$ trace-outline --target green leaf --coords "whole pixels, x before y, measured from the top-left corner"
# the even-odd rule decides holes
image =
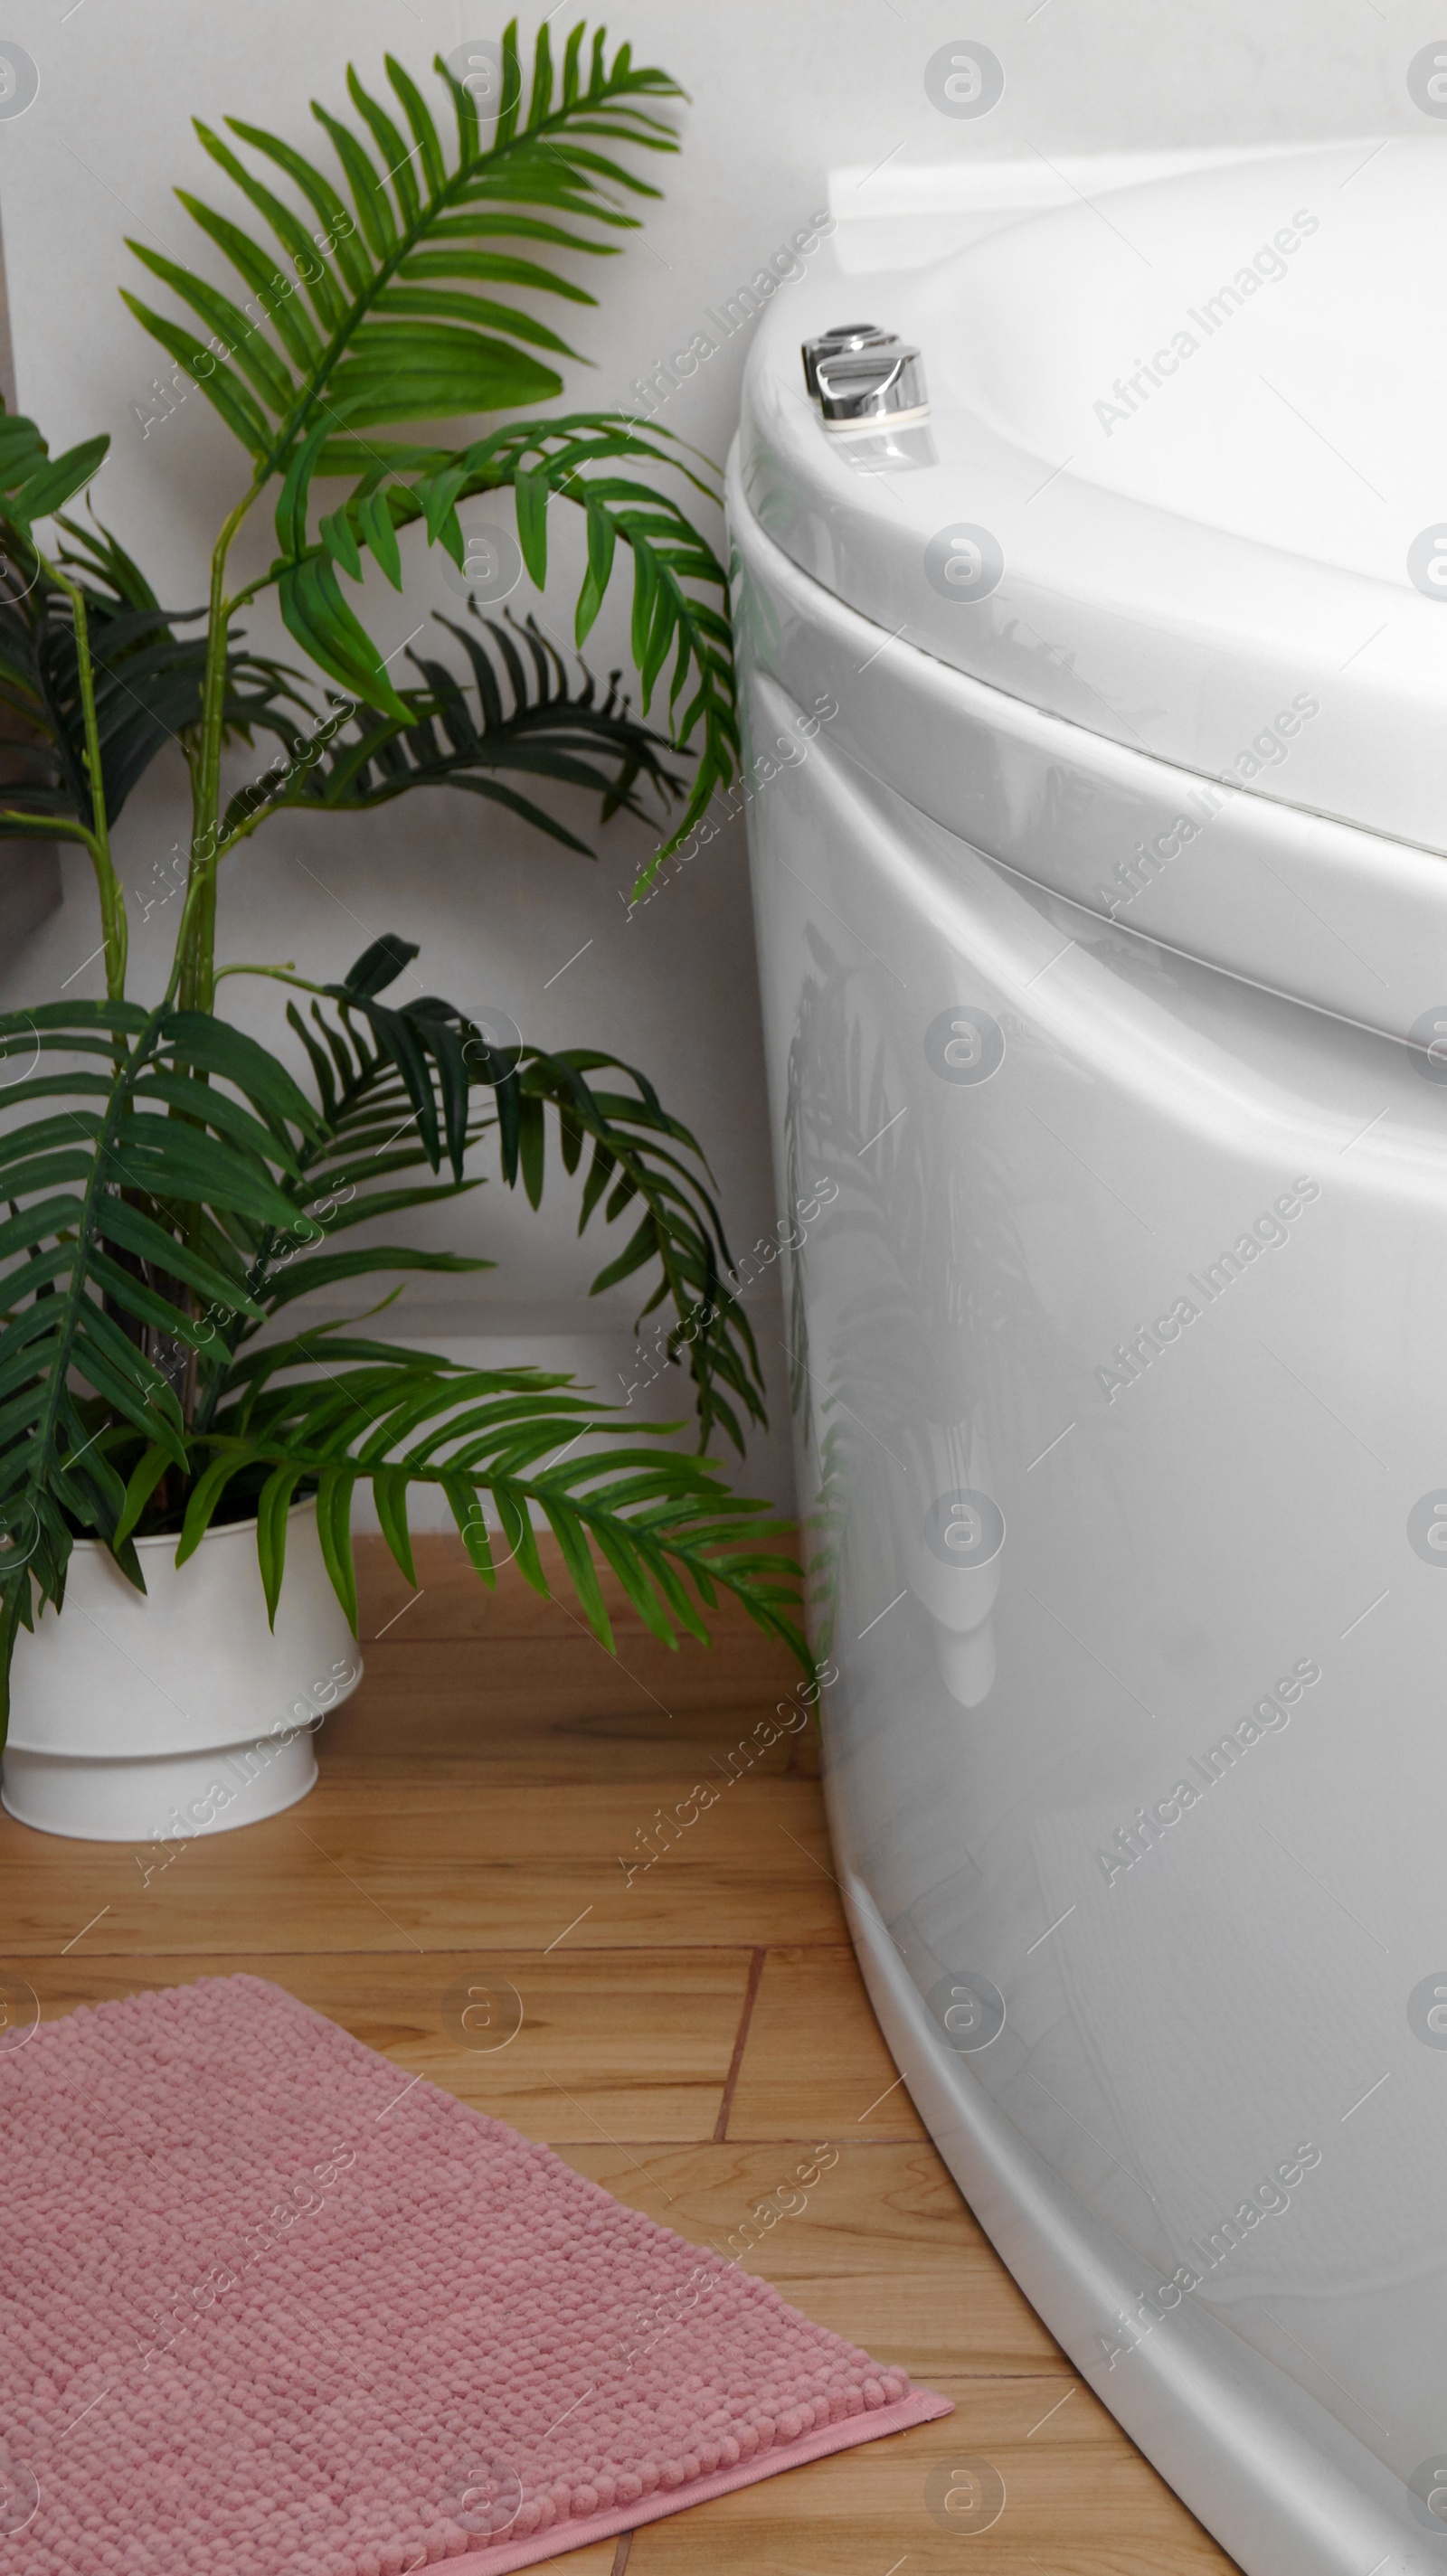
[[[266,325],[274,329],[297,369],[306,373],[318,363],[319,353],[315,334],[294,300],[294,279],[276,264],[269,250],[252,242],[240,228],[181,189],[176,191],[180,203],[231,262],[251,291],[248,300],[260,306],[260,314],[250,327],[254,332]]]
[[[117,1195],[108,1198],[102,1220],[103,1240],[121,1245],[195,1290],[200,1296],[255,1316],[260,1314],[239,1275],[229,1276],[194,1250],[179,1237],[168,1232],[134,1204]]]
[[[516,409],[554,399],[563,390],[560,377],[529,354],[496,336],[437,323],[381,320],[361,323],[332,375],[329,400],[356,429],[493,410]]]
[[[323,1468],[318,1486],[317,1509],[318,1533],[329,1577],[354,1635],[359,1631],[359,1613],[350,1526],[350,1508],[355,1475],[333,1466]]]
[[[201,1347],[208,1336],[205,1328],[97,1247],[90,1252],[89,1277],[106,1293],[112,1309],[120,1308],[139,1321],[193,1347]]]
[[[313,100],[312,113],[331,138],[346,175],[363,234],[376,258],[384,260],[397,244],[398,234],[382,176],[357,137],[344,125]]]
[[[399,591],[403,588],[401,559],[395,527],[385,494],[375,493],[356,505],[361,531],[379,565],[394,588]]]
[[[175,1559],[178,1568],[194,1553],[211,1524],[227,1485],[248,1463],[244,1454],[226,1451],[200,1473],[191,1489]]]
[[[285,478],[275,513],[277,540],[285,558],[294,560],[304,555],[307,547],[307,506],[311,479],[319,450],[328,432],[329,424],[323,420],[297,448]]]
[[[103,435],[78,446],[30,477],[7,504],[7,514],[19,525],[27,529],[35,520],[54,515],[94,478],[109,449],[109,438]]]
[[[596,297],[575,282],[557,275],[539,262],[510,254],[450,247],[416,252],[401,264],[397,273],[406,286],[386,291],[389,300],[425,280],[458,279],[517,286],[587,306],[596,306]],[[580,240],[549,227],[531,227],[530,233],[557,240],[571,249],[600,252],[604,246]],[[503,310],[480,298],[476,300],[480,317],[487,312]]]
[[[284,1126],[295,1127],[303,1137],[315,1137],[324,1132],[324,1121],[298,1084],[271,1052],[246,1033],[208,1013],[177,1011],[168,1013],[162,1025],[162,1040],[177,1061],[230,1082],[265,1115]]]
[[[596,619],[608,587],[614,558],[617,530],[615,521],[601,508],[589,507],[587,511],[588,564],[586,577],[578,599],[575,622],[576,642],[581,646]]]
[[[374,1500],[382,1533],[394,1558],[406,1580],[416,1589],[417,1579],[412,1553],[407,1513],[407,1476],[401,1469],[374,1470],[372,1480]]]
[[[384,61],[389,81],[402,106],[420,153],[423,182],[431,200],[440,196],[448,176],[445,154],[434,122],[421,94],[401,63],[389,54]],[[464,162],[472,156],[464,149]]]
[[[291,1221],[291,1203],[270,1176],[213,1134],[204,1134],[174,1118],[123,1116],[101,1162],[108,1183],[149,1192],[155,1196],[189,1199],[266,1224],[283,1225]]]
[[[319,532],[326,553],[359,582],[363,577],[363,563],[347,507],[320,517]]]
[[[225,121],[231,133],[280,167],[309,202],[336,246],[337,266],[354,299],[365,295],[373,275],[361,245],[356,239],[353,219],[330,181],[300,153],[270,133],[243,121],[229,118]]]
[[[186,371],[236,435],[254,456],[263,453],[267,444],[268,428],[264,415],[233,372],[188,331],[159,316],[124,289],[121,298],[144,327]]]
[[[396,934],[384,934],[369,945],[348,971],[343,980],[342,990],[349,996],[372,997],[392,983],[420,953],[417,943],[407,941]]]
[[[547,576],[547,512],[551,494],[547,481],[537,473],[518,470],[513,477],[519,543],[530,579],[539,591],[545,589]]]
[[[114,1533],[114,1544],[119,1545],[134,1532],[155,1490],[171,1463],[167,1450],[159,1444],[152,1444],[144,1449],[127,1485],[124,1503]]]
[[[295,639],[327,673],[365,703],[404,725],[410,721],[409,713],[389,679],[370,637],[342,598],[330,563],[313,558],[282,570],[278,586],[283,619]]]
[[[265,218],[304,286],[325,331],[329,334],[344,317],[345,304],[332,279],[325,255],[293,211],[251,174],[235,154],[199,119],[192,122],[203,147]],[[309,366],[320,352],[320,345],[298,314],[293,316],[294,326],[303,333],[299,363]]]
[[[443,1489],[456,1525],[474,1569],[491,1590],[496,1589],[496,1575],[484,1516],[475,1488],[459,1477],[443,1476]]]
[[[499,155],[507,153],[516,136],[521,89],[521,68],[518,49],[516,20],[510,20],[502,37],[501,92],[494,134],[494,151]]]
[[[547,118],[552,102],[552,75],[551,52],[548,25],[545,19],[536,34],[533,84],[527,119],[529,128],[534,128]]]
[[[243,312],[233,301],[184,267],[128,237],[127,246],[142,263],[196,312],[250,381],[264,404],[274,413],[283,413],[294,396],[293,379]]]
[[[276,1610],[284,1574],[288,1513],[302,1470],[285,1465],[274,1468],[262,1488],[257,1507],[257,1548],[270,1627],[274,1632]]]
[[[616,1651],[611,1627],[588,1541],[584,1522],[558,1498],[550,1497],[545,1506],[550,1527],[557,1539],[581,1609],[591,1628],[610,1652]],[[675,1643],[670,1633],[667,1642]]]

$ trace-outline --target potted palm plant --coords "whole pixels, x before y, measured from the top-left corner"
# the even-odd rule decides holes
[[[367,1485],[392,1555],[414,1583],[408,1495],[439,1488],[480,1577],[494,1580],[496,1544],[546,1591],[538,1526],[551,1530],[583,1617],[610,1643],[599,1560],[658,1637],[700,1636],[720,1586],[797,1652],[796,1573],[761,1505],[732,1494],[706,1448],[764,1418],[760,1367],[700,1149],[642,1073],[589,1047],[549,1053],[434,995],[394,998],[415,946],[390,934],[321,986],[278,964],[217,965],[222,870],[277,813],[354,814],[423,787],[463,789],[581,851],[588,845],[526,791],[540,778],[594,794],[609,815],[676,812],[655,867],[734,772],[738,740],[723,568],[660,476],[715,488],[690,450],[615,413],[516,415],[559,396],[564,342],[531,308],[545,294],[592,302],[558,267],[636,222],[617,198],[653,194],[634,161],[674,149],[672,80],[575,29],[556,67],[543,26],[525,102],[515,30],[503,39],[496,116],[438,60],[438,111],[390,57],[382,95],[348,73],[349,116],[317,106],[337,175],[255,125],[196,131],[243,206],[181,202],[238,281],[235,294],[141,244],[131,246],[186,319],[128,295],[134,314],[231,429],[247,462],[215,542],[205,613],[176,616],[83,501],[106,440],[52,458],[34,423],[0,417],[0,697],[8,711],[0,834],[78,843],[95,872],[106,999],[48,1001],[0,1018],[0,1663],[15,1685],[6,1803],[52,1830],[160,1839],[242,1823],[300,1794],[311,1778],[311,1728],[356,1677],[352,1500]],[[375,1240],[375,1227],[476,1187],[479,1161],[537,1205],[551,1156],[582,1177],[580,1220],[628,1225],[594,1291],[637,1275],[692,1383],[699,1448],[614,1423],[585,1389],[530,1368],[488,1372],[381,1338],[367,1324],[294,1329],[299,1296],[416,1273],[489,1267],[457,1253]],[[346,593],[373,564],[400,589],[405,534],[466,563],[460,504],[501,488],[514,495],[519,545],[535,585],[546,581],[550,503],[581,511],[588,541],[574,625],[580,655],[621,550],[631,561],[640,713],[526,622],[465,612],[397,675]],[[172,959],[159,1000],[127,994],[127,906],[110,836],[136,779],[176,743],[191,775],[192,828]],[[293,1042],[289,1063],[223,1015],[219,988],[239,973],[282,978]],[[269,593],[303,659],[284,662],[247,646],[242,613]],[[274,514],[275,554],[264,574],[232,585],[236,536],[263,505]],[[508,414],[458,447],[438,443],[438,422]],[[666,687],[667,732],[646,720]]]

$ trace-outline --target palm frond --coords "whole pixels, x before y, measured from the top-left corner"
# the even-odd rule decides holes
[[[56,460],[50,457],[47,443],[33,422],[21,415],[0,414],[0,517],[29,550],[35,523],[61,511],[94,477],[109,450],[109,438],[105,434],[73,447]]]
[[[532,1523],[536,1512],[554,1532],[582,1612],[606,1647],[614,1643],[592,1551],[596,1548],[653,1634],[674,1646],[681,1631],[707,1643],[704,1614],[726,1590],[810,1668],[796,1621],[799,1568],[775,1544],[786,1532],[761,1504],[731,1495],[713,1462],[663,1445],[676,1426],[618,1426],[568,1378],[534,1370],[482,1371],[439,1355],[362,1338],[312,1333],[257,1348],[235,1363],[226,1402],[191,1445],[194,1476],[177,1561],[193,1552],[216,1513],[239,1490],[258,1521],[258,1549],[268,1598],[275,1601],[284,1572],[285,1506],[299,1490],[317,1493],[319,1534],[333,1586],[355,1627],[357,1608],[350,1530],[355,1487],[369,1483],[392,1554],[413,1584],[407,1497],[415,1487],[441,1489],[476,1571],[491,1585],[496,1575],[482,1497],[488,1496],[511,1555],[534,1590],[549,1593]],[[161,1452],[157,1443],[136,1459],[118,1529],[122,1544],[140,1519]],[[589,1432],[630,1445],[579,1450]]]
[[[104,814],[112,823],[159,751],[190,733],[200,722],[207,650],[204,632],[189,636],[180,631],[203,613],[164,610],[137,566],[103,526],[87,529],[61,515],[56,567],[79,594],[85,614],[99,731]],[[96,802],[87,760],[74,599],[33,555],[0,565],[0,703],[8,710],[17,739],[6,743],[0,789],[0,838],[63,833],[72,819],[88,831],[96,828]],[[260,730],[290,742],[314,714],[300,673],[250,652],[238,635],[228,653],[222,719],[223,738],[252,741]]]
[[[176,1381],[206,1337],[196,1320],[197,1303],[218,1297],[255,1312],[228,1226],[289,1223],[292,1204],[277,1182],[297,1172],[297,1140],[315,1133],[316,1115],[290,1076],[253,1040],[202,1014],[114,1002],[58,1004],[0,1018],[0,1058],[63,1059],[53,1071],[29,1072],[5,1091],[15,1121],[0,1136],[0,1188],[10,1213],[0,1229],[0,1626],[6,1669],[17,1624],[31,1625],[33,1595],[60,1603],[75,1524],[96,1528],[113,1544],[125,1492],[97,1433],[113,1423],[141,1436],[184,1472],[186,1431]]]
[[[509,107],[484,146],[475,101],[438,58],[456,138],[445,143],[419,90],[396,59],[385,59],[391,106],[371,96],[351,70],[347,87],[361,130],[313,101],[312,113],[333,144],[346,192],[293,146],[258,126],[228,118],[228,133],[288,183],[306,211],[284,201],[217,134],[198,122],[201,144],[264,221],[269,241],[183,191],[181,201],[242,281],[244,307],[189,269],[134,241],[135,254],[209,330],[213,347],[128,296],[142,323],[192,375],[253,452],[260,480],[287,473],[318,426],[364,428],[508,408],[555,397],[559,377],[531,354],[538,345],[572,356],[560,338],[493,290],[524,288],[587,305],[587,291],[500,244],[524,238],[598,255],[612,246],[598,234],[637,226],[611,192],[658,194],[623,163],[590,148],[599,137],[644,152],[676,151],[673,129],[638,103],[683,96],[663,72],[634,65],[626,45],[608,65],[598,32],[585,87],[580,77],[581,28],[570,41],[556,96],[547,27],[536,42],[533,91],[525,121]],[[518,80],[516,29],[504,36],[505,82]],[[534,207],[568,215],[567,226],[539,225]]]
[[[368,554],[400,589],[399,531],[416,521],[462,565],[461,501],[505,485],[515,490],[523,555],[539,587],[547,575],[547,503],[558,496],[585,510],[589,550],[574,622],[580,646],[598,615],[620,542],[634,558],[633,642],[645,715],[665,670],[676,748],[701,738],[689,806],[667,846],[674,847],[736,765],[739,744],[723,567],[679,506],[645,482],[601,470],[621,460],[678,468],[715,500],[718,480],[701,481],[668,431],[645,435],[618,413],[531,420],[456,449],[416,444],[416,426],[452,416],[521,409],[555,398],[563,381],[546,359],[575,354],[527,302],[540,293],[587,306],[595,299],[533,251],[607,253],[638,220],[618,199],[658,195],[618,152],[674,152],[678,138],[654,109],[684,95],[663,71],[635,65],[626,45],[608,62],[600,30],[584,63],[585,29],[575,28],[556,71],[546,23],[536,39],[528,109],[506,107],[485,143],[472,97],[438,58],[456,134],[445,142],[415,82],[388,56],[386,102],[348,73],[352,121],[312,104],[335,155],[340,182],[285,141],[252,124],[227,121],[247,160],[206,126],[197,129],[208,153],[263,222],[260,233],[183,191],[181,201],[240,282],[241,304],[196,272],[139,242],[129,246],[190,313],[184,325],[128,294],[130,308],[211,400],[251,456],[255,491],[277,480],[275,584],[287,629],[328,678],[402,734],[413,717],[383,655],[340,585],[362,579]],[[504,95],[522,90],[515,29],[504,37]],[[331,480],[350,488],[314,516],[313,487]],[[257,161],[287,184],[289,199],[256,173]]]
[[[251,782],[234,797],[223,820],[223,837],[270,809],[357,811],[387,803],[416,786],[449,787],[501,805],[565,847],[591,856],[587,842],[498,774],[561,784],[598,797],[600,823],[620,810],[656,822],[638,791],[641,782],[652,790],[662,813],[683,793],[683,781],[668,764],[669,741],[635,718],[615,670],[604,691],[581,658],[575,675],[534,622],[484,618],[473,603],[471,628],[439,616],[436,622],[462,646],[471,685],[431,654],[408,653],[424,685],[404,693],[410,711],[405,726],[367,708],[307,729],[293,724],[281,773]]]
[[[287,1016],[308,1057],[318,1099],[319,1131],[298,1146],[296,1175],[279,1184],[296,1202],[290,1227],[236,1228],[252,1297],[268,1313],[308,1291],[375,1274],[480,1267],[451,1254],[413,1252],[378,1244],[338,1253],[333,1239],[366,1221],[433,1206],[479,1185],[463,1171],[467,1157],[490,1142],[500,1179],[540,1204],[551,1137],[567,1174],[583,1173],[578,1230],[629,1219],[629,1238],[593,1281],[595,1296],[640,1276],[648,1287],[641,1316],[669,1306],[668,1358],[688,1365],[702,1450],[718,1429],[742,1454],[747,1423],[767,1420],[762,1374],[752,1329],[729,1285],[736,1271],[699,1142],[637,1069],[597,1049],[548,1052],[527,1043],[499,1048],[454,1006],[432,995],[394,1005],[379,998],[418,953],[414,944],[391,934],[377,941],[305,1016],[292,1004]],[[228,1358],[256,1336],[256,1324],[239,1313],[204,1364],[200,1422],[210,1423],[224,1398]],[[437,1176],[446,1159],[452,1179],[412,1180],[423,1166]]]
[[[703,1448],[717,1426],[743,1454],[745,1418],[765,1422],[764,1392],[757,1348],[745,1314],[725,1286],[735,1269],[700,1145],[685,1124],[666,1111],[645,1074],[599,1049],[550,1052],[525,1043],[502,1053],[450,1006],[429,996],[396,1012],[376,999],[416,951],[394,935],[374,944],[334,992],[355,1045],[355,1021],[364,1017],[374,1052],[387,1058],[410,1108],[420,1146],[435,1171],[445,1150],[460,1183],[464,1153],[477,1136],[496,1131],[501,1179],[539,1206],[544,1185],[551,1110],[565,1172],[576,1173],[588,1153],[577,1229],[582,1235],[600,1208],[608,1225],[632,1217],[629,1240],[591,1283],[594,1296],[658,1266],[639,1320],[666,1304],[674,1309],[667,1354],[675,1364],[686,1349]],[[469,1126],[474,1094],[492,1094],[477,1127]]]
[[[645,435],[619,414],[571,414],[507,425],[457,451],[334,438],[319,443],[315,472],[356,478],[356,490],[371,489],[371,504],[384,497],[389,538],[420,520],[461,566],[466,554],[457,506],[474,495],[506,487],[514,490],[520,544],[530,579],[544,589],[548,571],[548,505],[561,498],[585,511],[589,553],[574,612],[575,641],[581,647],[599,615],[621,543],[634,564],[631,643],[645,715],[665,673],[674,746],[686,750],[698,733],[697,763],[685,812],[647,870],[646,882],[735,772],[740,740],[725,568],[679,504],[648,483],[602,470],[624,460],[673,470],[712,500],[717,490],[686,461],[690,452],[664,429]],[[285,588],[292,576],[332,582],[339,567],[358,579],[378,521],[358,506],[354,497],[321,521],[314,541],[296,527],[297,553],[276,560],[268,577]],[[359,672],[354,638],[329,662],[326,634],[317,629],[302,638],[322,667],[376,707],[383,700]]]
[[[587,1078],[613,1059],[523,1051],[507,1066],[450,1005],[425,1000],[393,1011],[376,998],[415,950],[387,939],[360,958],[333,1011],[295,1020],[317,1077],[318,1108],[258,1043],[210,1015],[124,1004],[59,1004],[0,1020],[0,1055],[48,1065],[8,1088],[16,1119],[0,1143],[0,1477],[0,1629],[6,1661],[37,1600],[61,1603],[74,1535],[96,1530],[138,1585],[135,1529],[180,1524],[184,1557],[220,1509],[255,1511],[266,1596],[274,1608],[283,1568],[286,1505],[298,1490],[317,1493],[324,1552],[340,1599],[356,1614],[348,1531],[355,1484],[369,1479],[399,1562],[409,1564],[406,1492],[418,1483],[441,1487],[480,1573],[492,1574],[481,1496],[488,1494],[527,1579],[546,1589],[531,1529],[535,1512],[554,1530],[585,1615],[609,1643],[593,1546],[658,1636],[706,1635],[701,1615],[722,1586],[798,1653],[789,1559],[751,1544],[780,1532],[724,1487],[711,1460],[660,1446],[564,1381],[535,1371],[489,1372],[325,1327],[269,1341],[260,1328],[298,1293],[377,1273],[488,1267],[456,1255],[374,1244],[338,1251],[333,1236],[346,1225],[453,1196],[470,1181],[397,1182],[424,1161],[437,1171],[475,1084],[494,1098],[462,1146],[512,1120],[502,1168],[536,1200],[541,1185],[544,1104],[555,1106],[568,1169],[594,1144],[580,1222],[639,1204],[640,1226],[599,1287],[659,1259],[663,1277],[651,1303],[716,1278],[728,1254],[688,1134],[635,1073],[635,1096],[596,1088]],[[760,1413],[755,1375],[734,1347],[693,1357],[702,1418],[737,1428],[722,1382]],[[630,1446],[574,1453],[587,1429]]]

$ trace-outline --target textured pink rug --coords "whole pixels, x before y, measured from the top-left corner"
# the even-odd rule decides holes
[[[6,2202],[0,2328],[0,2555],[18,2576],[392,2576],[475,2553],[482,2576],[527,2565],[851,2444],[949,2413],[949,2403],[805,2319],[764,2283],[628,2209],[540,2146],[396,2067],[279,1989],[243,1975],[81,2009],[0,2053],[0,2161]]]

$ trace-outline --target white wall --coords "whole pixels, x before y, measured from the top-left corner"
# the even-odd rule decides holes
[[[689,90],[683,158],[655,167],[667,194],[619,260],[588,264],[601,306],[563,324],[595,368],[571,372],[570,402],[615,404],[826,202],[826,172],[955,160],[1394,131],[1420,122],[1404,87],[1406,62],[1441,30],[1429,8],[1364,0],[1012,0],[830,0],[630,0],[610,27]],[[33,106],[0,126],[0,190],[20,400],[57,446],[102,427],[113,435],[96,505],[178,608],[201,601],[211,531],[240,484],[240,453],[196,392],[168,419],[148,389],[162,358],[118,301],[119,282],[156,294],[123,245],[127,232],[203,266],[207,247],[169,193],[179,183],[222,203],[229,192],[189,132],[190,115],[251,117],[326,157],[305,102],[314,94],[345,113],[345,62],[375,80],[386,49],[422,75],[436,50],[500,31],[503,15],[465,0],[255,0],[223,12],[193,0],[12,0],[0,33],[26,47],[42,76]],[[319,978],[335,976],[379,929],[400,929],[423,944],[417,981],[462,1003],[501,1005],[537,1041],[607,1045],[642,1064],[707,1143],[736,1250],[755,1241],[778,1214],[767,1148],[743,834],[734,826],[631,921],[621,900],[650,838],[628,822],[611,825],[592,867],[464,798],[429,794],[360,821],[281,821],[229,864],[220,947],[228,958],[288,958]],[[578,1369],[605,1391],[630,1364],[629,1302],[582,1303],[604,1243],[576,1246],[563,1190],[541,1220],[489,1187],[436,1235],[499,1260],[496,1274],[406,1300],[417,1336]],[[154,986],[174,906],[140,918],[169,852],[189,829],[179,763],[163,762],[123,818],[117,845],[133,903],[135,989]],[[0,996],[100,989],[87,876],[68,862],[68,903],[18,961],[0,961]],[[732,433],[747,334],[740,331],[668,400],[660,419],[719,460]],[[923,87],[929,55],[961,34],[991,46],[1007,70],[1000,106],[975,123],[942,116]],[[750,1453],[751,1488],[788,1498],[781,1310],[769,1293],[749,1300],[773,1383],[774,1434]],[[398,641],[449,596],[415,540],[405,601],[379,591],[375,631]],[[275,988],[236,982],[231,1004],[270,1027]],[[622,657],[623,615],[605,620],[589,650],[596,667]],[[542,613],[566,636],[567,583],[556,578]],[[241,553],[258,568],[269,550],[259,527]]]

